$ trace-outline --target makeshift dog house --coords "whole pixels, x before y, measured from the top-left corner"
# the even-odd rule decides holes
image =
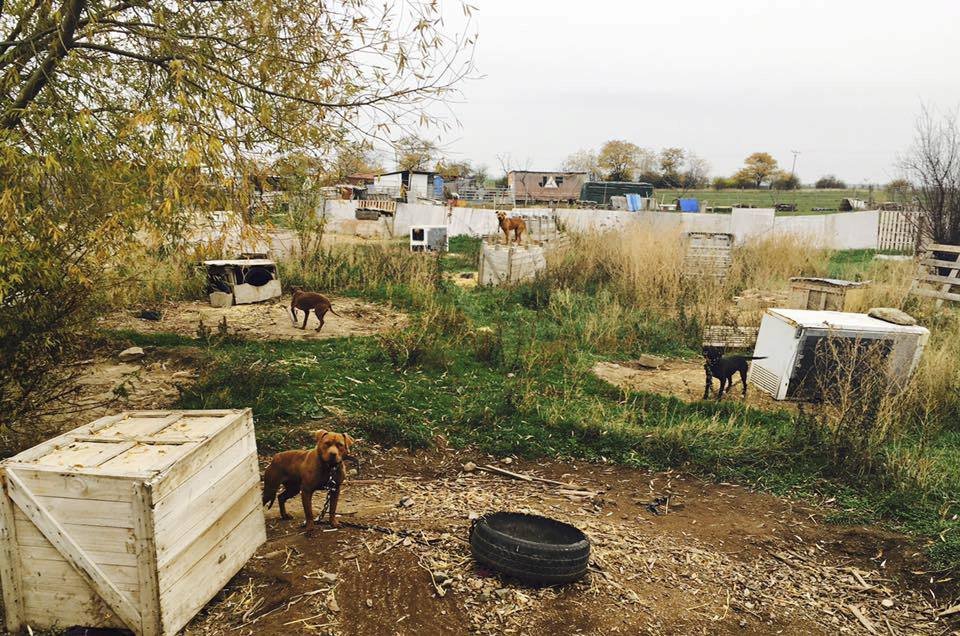
[[[13,634],[28,625],[35,628],[80,626],[126,628],[143,636],[174,635],[233,577],[266,539],[252,414],[249,409],[209,411],[135,411],[104,417],[0,462],[0,573],[7,628]]]
[[[244,304],[260,302],[281,296],[282,290],[275,263],[271,260],[263,258],[251,258],[247,259],[211,260],[203,262],[207,269],[208,291],[211,305],[218,307],[228,307],[235,304]]]
[[[864,295],[864,288],[870,283],[827,278],[809,277],[791,277],[790,308],[838,311],[849,311],[860,304]]]
[[[410,227],[410,247],[411,251],[431,251],[436,252],[448,250],[448,227],[444,225],[424,225]]]
[[[762,319],[753,356],[765,358],[751,362],[749,381],[776,399],[815,399],[819,394],[818,380],[828,375],[824,372],[846,361],[853,363],[869,350],[879,357],[870,364],[880,363],[892,383],[904,383],[911,375],[919,362],[930,332],[922,326],[898,325],[871,317],[866,314],[779,308],[768,309]]]
[[[527,245],[523,246],[496,244],[492,244],[484,241],[481,246],[478,270],[478,281],[480,285],[494,285],[511,284],[534,279],[538,273],[547,267],[546,248],[541,245]]]

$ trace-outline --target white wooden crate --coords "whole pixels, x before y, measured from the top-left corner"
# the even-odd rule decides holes
[[[0,576],[8,630],[16,633],[23,627],[81,626],[126,628],[145,636],[174,635],[228,582],[266,539],[252,414],[249,409],[208,411],[132,411],[104,417],[37,446],[0,463]]]

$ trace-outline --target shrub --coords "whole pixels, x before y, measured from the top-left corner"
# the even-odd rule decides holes
[[[815,188],[820,189],[847,189],[847,184],[833,175],[826,175],[815,181]]]

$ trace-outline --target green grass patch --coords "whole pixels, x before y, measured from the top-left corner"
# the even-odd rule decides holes
[[[696,198],[710,206],[727,207],[738,205],[772,208],[779,203],[794,204],[798,207],[796,212],[782,212],[777,215],[820,214],[836,212],[843,198],[870,199],[871,193],[867,190],[858,189],[836,190],[821,190],[811,189],[789,190],[743,190],[731,189],[723,190],[703,189],[684,192],[677,190],[663,190],[659,189],[655,191],[656,200],[668,203],[679,197]],[[874,191],[873,196],[876,201],[887,201],[886,193],[880,191]],[[815,208],[829,209],[833,212],[816,211]]]

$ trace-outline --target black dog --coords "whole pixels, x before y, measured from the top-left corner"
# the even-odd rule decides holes
[[[743,396],[747,395],[747,384],[746,380],[749,362],[753,360],[765,359],[765,357],[753,357],[736,355],[732,356],[723,356],[722,349],[715,347],[706,347],[703,352],[706,359],[704,365],[706,380],[705,390],[703,400],[707,399],[712,388],[712,378],[716,377],[721,381],[717,394],[717,400],[721,399],[725,389],[728,391],[732,389],[733,375],[739,372],[743,386]]]

